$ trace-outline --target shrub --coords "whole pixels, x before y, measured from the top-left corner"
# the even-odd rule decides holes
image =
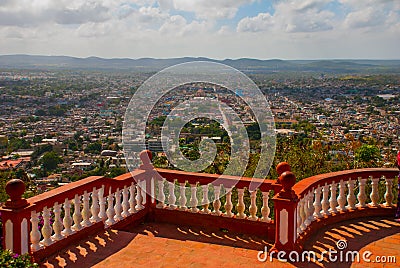
[[[10,252],[12,251],[6,250],[1,250],[0,253],[0,267],[18,268],[33,267],[39,267],[37,263],[33,263],[31,262],[31,258],[29,254],[20,255]]]

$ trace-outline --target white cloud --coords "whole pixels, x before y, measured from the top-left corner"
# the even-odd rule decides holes
[[[34,0],[32,1],[16,1],[12,3],[6,2],[0,9],[0,25],[8,25],[28,27],[36,26],[45,23],[51,22],[61,24],[79,24],[89,22],[101,22],[111,18],[108,7],[104,6],[100,1],[79,1],[75,0],[71,1],[58,1]]]
[[[242,6],[259,0],[81,0],[0,0],[0,51],[4,54],[23,53],[86,56],[93,55],[107,57],[163,57],[186,56],[206,56],[218,58],[252,57],[261,58],[325,58],[329,57],[400,58],[400,52],[397,47],[400,42],[400,0],[274,0],[272,8],[259,9],[255,16],[244,15],[238,22],[237,15],[243,13]]]
[[[158,2],[160,9],[168,11],[172,9],[174,9],[174,0],[159,0],[156,2]]]
[[[233,18],[236,14],[240,6],[254,2],[256,0],[215,0],[217,1],[209,0],[173,0],[171,1],[169,1],[170,5],[172,1],[173,1],[173,7],[177,10],[191,12],[195,13],[196,17],[202,19],[226,19]]]
[[[274,27],[274,18],[268,13],[260,13],[255,17],[247,17],[243,19],[238,23],[237,30],[239,32],[255,32],[271,30],[272,27]]]
[[[169,15],[165,13],[162,12],[159,8],[149,7],[142,7],[139,9],[138,20],[140,23],[144,23],[152,25],[153,24],[157,24],[168,19]]]
[[[348,12],[343,22],[343,26],[347,31],[354,30],[380,32],[398,32],[398,27],[400,24],[400,1],[394,0],[338,0],[344,7],[348,9]]]
[[[344,22],[344,25],[348,28],[356,28],[373,27],[381,25],[385,22],[385,18],[381,12],[372,7],[368,7],[363,9],[362,9],[348,14]]]
[[[328,3],[332,2],[334,0],[288,0],[286,1],[277,2],[274,7],[275,11],[273,15],[266,13],[260,13],[254,17],[242,19],[238,24],[237,30],[240,32],[244,31],[263,31],[272,30],[288,32],[313,32],[324,31],[332,29],[335,16],[333,12],[324,9]]]
[[[189,23],[187,21],[185,18],[179,15],[174,15],[176,16],[171,16],[160,28],[160,32],[166,36],[170,36],[171,37],[176,35],[180,36],[189,35],[197,35],[201,33],[206,33],[209,28],[211,26],[204,21],[201,22],[197,21],[193,21]]]

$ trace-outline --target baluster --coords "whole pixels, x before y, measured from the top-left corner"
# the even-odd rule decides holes
[[[42,228],[42,234],[43,238],[42,242],[44,246],[48,246],[52,244],[51,233],[52,235],[52,229],[50,223],[50,215],[51,217],[50,211],[47,207],[44,207],[42,215],[43,217],[44,224]]]
[[[185,182],[181,183],[180,184],[180,188],[179,205],[179,210],[183,210],[183,211],[187,209],[186,204],[187,201],[185,189],[186,189],[185,184]]]
[[[130,194],[129,203],[129,213],[132,214],[136,212],[136,207],[135,209],[136,203],[136,198],[135,194],[136,190],[136,187],[133,181],[129,189]]]
[[[105,222],[107,226],[110,226],[114,224],[115,222],[114,217],[115,213],[114,208],[114,195],[111,191],[111,188],[110,188],[108,197],[107,198],[107,210],[106,212],[107,218],[106,222]]]
[[[340,211],[342,212],[346,211],[346,206],[345,208],[346,203],[345,188],[345,182],[342,180],[341,179],[339,186],[339,191],[338,202]]]
[[[83,220],[82,225],[85,227],[87,227],[91,225],[90,219],[89,204],[89,195],[86,190],[85,192],[84,190],[83,201],[83,207],[82,214]]]
[[[313,204],[314,208],[315,208],[314,217],[317,218],[321,218],[322,216],[321,211],[322,207],[321,200],[321,192],[322,188],[318,186],[315,191],[315,200]]]
[[[261,221],[266,222],[270,222],[271,220],[270,216],[269,218],[270,212],[270,210],[268,202],[269,200],[269,191],[265,192],[262,192],[263,203],[263,207],[261,208],[261,212],[262,216]]]
[[[226,201],[224,207],[226,211],[225,214],[228,217],[233,217],[232,208],[233,210],[232,195],[232,188],[228,188],[227,190],[226,197]]]
[[[63,228],[63,224],[61,220],[61,208],[62,204],[58,204],[58,202],[57,201],[54,205],[53,212],[54,210],[54,219],[53,228],[54,232],[53,239],[57,241],[62,239],[63,237],[61,233]]]
[[[379,195],[378,190],[379,178],[372,178],[372,191],[370,195],[371,202],[370,205],[375,207],[378,206]]]
[[[71,229],[73,221],[71,215],[71,204],[67,197],[63,205],[65,214],[63,220],[64,229],[62,232],[62,233],[64,236],[68,236],[73,233],[72,228]]]
[[[251,203],[249,209],[250,215],[249,219],[254,221],[258,219],[257,215],[256,217],[257,209],[256,200],[257,194],[257,190],[255,190],[250,192]]]
[[[392,191],[393,180],[394,179],[390,178],[383,177],[385,181],[386,189],[386,191],[384,195],[385,201],[386,201],[384,205],[388,207],[390,207],[392,206],[392,202],[394,197]]]
[[[310,206],[312,206],[312,202],[310,197],[312,193],[311,194],[311,190],[306,196],[304,196],[305,203],[304,208],[305,216],[305,220],[304,224],[306,227],[311,224],[310,215],[311,210]]]
[[[30,220],[32,224],[32,228],[30,234],[31,247],[32,251],[36,251],[40,249],[40,244],[41,233],[40,233],[38,225],[39,221],[39,214],[35,212],[37,211],[32,211],[31,214],[31,218]]]
[[[73,218],[74,222],[73,229],[76,231],[78,231],[82,229],[82,227],[81,223],[82,217],[80,209],[80,203],[81,205],[80,198],[77,193],[74,198],[74,209]]]
[[[157,181],[158,185],[158,204],[155,206],[158,208],[164,208],[165,206],[165,202],[164,185],[164,180],[162,179],[160,179]]]
[[[245,209],[244,198],[244,190],[246,189],[242,188],[244,189],[238,189],[238,197],[237,212],[238,210],[237,217],[239,219],[243,219],[247,216],[244,213]]]
[[[208,185],[206,184],[207,185],[202,185],[203,198],[202,199],[202,206],[203,208],[202,213],[206,214],[210,213],[210,210],[208,209],[210,201],[209,202],[208,191]]]
[[[221,208],[220,194],[221,186],[219,185],[215,186],[214,187],[215,199],[213,203],[214,210],[213,214],[218,216],[221,215],[220,206]]]
[[[147,181],[143,180],[139,182],[142,185],[140,186],[141,190],[142,201],[141,203],[143,208],[144,208],[143,204],[146,204],[147,200],[146,201],[147,197],[146,199],[147,187],[146,182]]]
[[[118,221],[122,220],[123,218],[121,214],[122,209],[121,202],[121,191],[118,187],[115,193],[115,204],[114,208],[115,214],[115,220]]]
[[[366,202],[367,196],[365,190],[366,186],[367,178],[361,178],[361,177],[358,179],[359,183],[359,192],[357,196],[359,203],[358,201],[357,207],[361,207],[361,208],[366,206]]]
[[[354,192],[354,185],[355,181],[350,179],[348,182],[348,194],[347,198],[348,206],[349,209],[354,209],[356,208],[355,204],[356,202],[356,198]]]
[[[121,215],[121,216],[125,218],[126,217],[130,215],[129,212],[129,202],[128,197],[129,199],[128,187],[126,186],[124,186],[123,191],[122,193],[123,197],[122,207],[123,211]]]
[[[197,192],[196,193],[197,188],[196,185],[198,184],[191,184],[191,195],[190,202],[191,208],[191,212],[195,213],[199,211],[198,210],[197,205],[198,205]]]
[[[136,186],[137,190],[136,188],[136,205],[135,207],[137,211],[142,209],[144,208],[143,204],[143,200],[142,189],[139,183],[139,181]]]
[[[300,226],[301,232],[305,230],[306,228],[305,219],[306,221],[306,210],[307,205],[305,197],[303,197],[300,202],[301,202],[300,209],[301,224]]]
[[[386,191],[384,197],[385,197],[385,201],[386,201],[384,205],[387,207],[390,207],[394,205],[392,205],[393,199],[393,194],[392,190],[393,184],[393,179],[389,178],[389,179],[384,176],[383,177],[384,181],[385,179]]]
[[[301,216],[302,204],[300,200],[297,205],[297,230],[296,228],[297,232],[297,238],[300,235],[302,231],[301,228],[302,221]]]
[[[168,201],[169,205],[169,209],[176,209],[176,203],[175,205],[176,200],[175,191],[175,184],[173,180],[172,182],[168,182],[169,192]]]
[[[106,209],[106,198],[104,196],[104,186],[101,186],[103,187],[99,189],[99,200],[100,210],[98,215],[101,220],[105,220],[107,218]]]
[[[309,209],[308,214],[308,218],[310,222],[314,221],[314,217],[315,207],[313,206],[314,196],[314,189],[312,189],[309,194],[309,198],[308,207]]]
[[[94,223],[98,222],[102,219],[99,216],[100,207],[99,204],[99,197],[98,199],[99,194],[99,190],[97,190],[94,186],[92,193],[92,201],[91,212],[92,216],[90,219],[91,222]]]
[[[328,198],[329,192],[329,187],[325,182],[325,184],[322,189],[323,196],[322,203],[323,214],[326,216],[328,216],[330,215],[329,208],[330,203]]]
[[[152,177],[151,180],[150,186],[151,188],[151,196],[150,194],[151,200],[151,204],[156,204],[155,195],[156,197],[156,190],[155,183],[156,183],[155,181],[156,179]]]
[[[337,208],[338,204],[337,199],[337,184],[334,182],[332,182],[331,187],[331,196],[329,200],[330,206],[330,212],[336,214],[337,212]]]

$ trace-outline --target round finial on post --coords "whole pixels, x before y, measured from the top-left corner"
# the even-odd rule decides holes
[[[283,198],[292,199],[296,199],[297,197],[295,193],[292,189],[296,182],[296,176],[290,171],[285,171],[280,175],[278,180],[282,186],[283,188],[281,192],[279,193],[279,197]]]
[[[278,176],[278,181],[276,182],[280,183],[279,177],[285,172],[290,171],[291,171],[291,169],[290,165],[286,162],[282,162],[280,163],[276,166],[276,170],[278,174],[279,178]]]
[[[28,204],[26,199],[22,198],[23,193],[24,195],[25,189],[25,185],[23,181],[19,179],[10,179],[12,180],[8,181],[5,187],[6,193],[9,195],[10,199],[6,201],[5,207],[8,208],[19,208],[24,207]]]
[[[140,155],[139,155],[142,162],[142,166],[141,164],[140,169],[153,169],[153,166],[151,162],[152,158],[152,154],[151,151],[147,150],[142,150],[144,151],[140,152]]]
[[[296,182],[296,178],[294,174],[290,171],[285,171],[279,178],[279,180],[281,184],[283,187],[284,191],[289,192],[291,191],[293,186],[294,186]]]

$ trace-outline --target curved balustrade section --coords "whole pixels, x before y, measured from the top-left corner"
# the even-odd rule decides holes
[[[156,176],[155,191],[158,202],[155,208],[170,210],[177,210],[192,213],[206,214],[216,216],[254,221],[271,222],[270,212],[273,211],[273,204],[269,201],[270,195],[275,194],[281,190],[281,185],[277,184],[275,180],[267,180],[243,177],[224,176],[213,174],[194,173],[163,169],[156,169],[158,176]],[[255,185],[260,185],[256,188],[250,189],[250,184]]]
[[[394,191],[393,182],[398,173],[397,169],[370,169],[366,169],[350,170],[317,175],[300,181],[292,188],[298,198],[296,210],[296,237],[300,238],[305,232],[312,233],[311,226],[315,221],[327,223],[328,219],[340,216],[344,219],[351,218],[353,213],[356,217],[358,212],[365,212],[365,215],[372,215],[375,213],[381,213],[386,208],[390,209],[394,208]]]

